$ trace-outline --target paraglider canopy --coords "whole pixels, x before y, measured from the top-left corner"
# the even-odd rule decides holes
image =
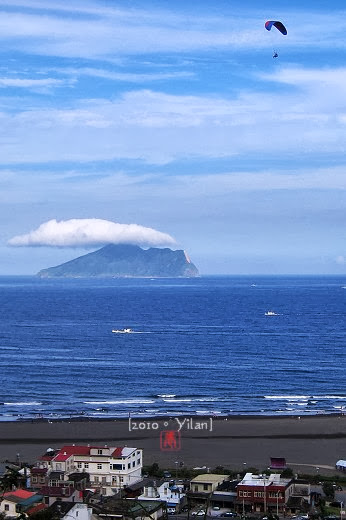
[[[266,21],[265,24],[265,28],[269,31],[271,30],[272,26],[276,27],[276,29],[280,31],[283,35],[287,35],[287,30],[281,21]]]

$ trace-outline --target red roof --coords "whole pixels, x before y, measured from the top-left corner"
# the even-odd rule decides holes
[[[116,447],[111,456],[114,458],[118,458],[122,456],[123,447]]]
[[[14,491],[9,491],[3,494],[3,496],[4,498],[9,497],[15,497],[23,499],[31,498],[30,497],[37,494],[36,492],[30,492],[26,490],[22,489],[18,489]]]
[[[73,455],[89,455],[90,453],[90,446],[63,446],[53,460],[57,462],[67,461],[66,460]]]
[[[104,446],[86,446],[76,445],[72,446],[68,445],[62,447],[59,451],[57,455],[53,459],[54,461],[59,462],[63,462],[73,455],[86,456],[90,456],[90,449],[104,449]],[[115,458],[121,457],[122,453],[123,447],[115,448],[111,456]]]
[[[30,515],[35,514],[42,510],[47,508],[48,507],[46,504],[42,503],[39,504],[34,506],[26,510],[25,513],[30,516]]]

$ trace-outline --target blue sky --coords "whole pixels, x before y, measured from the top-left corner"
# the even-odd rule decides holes
[[[346,129],[346,11],[344,2],[280,1],[165,0],[117,1],[2,0],[0,7],[0,158],[0,274],[32,274],[90,251],[80,246],[81,241],[56,242],[46,233],[58,233],[46,222],[62,222],[66,226],[97,220],[124,225],[136,224],[147,238],[148,228],[169,237],[163,246],[174,240],[175,248],[184,248],[203,274],[345,273],[346,261],[345,197]],[[264,28],[265,20],[281,20],[287,28],[287,36]],[[14,237],[29,237],[41,230],[44,225],[46,236],[39,242],[14,243]],[[273,60],[273,48],[280,56]]]

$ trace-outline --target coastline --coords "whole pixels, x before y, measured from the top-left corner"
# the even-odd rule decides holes
[[[334,414],[333,415],[295,416],[274,417],[270,416],[231,416],[227,417],[193,416],[180,416],[169,418],[157,418],[104,419],[86,418],[59,420],[40,419],[0,422],[0,461],[15,460],[18,453],[21,460],[32,464],[50,447],[54,448],[73,443],[118,446],[134,446],[143,449],[144,464],[158,463],[161,467],[174,469],[177,462],[183,462],[185,467],[206,467],[212,469],[218,466],[241,471],[245,468],[256,467],[261,471],[270,465],[270,457],[285,457],[288,465],[298,472],[336,474],[335,463],[338,459],[345,458],[346,415]],[[167,430],[178,430],[181,446],[179,450],[163,451],[160,445],[160,432]]]

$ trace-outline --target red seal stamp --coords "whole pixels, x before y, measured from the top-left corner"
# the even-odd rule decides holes
[[[176,430],[162,430],[160,433],[160,447],[161,451],[177,451],[181,449],[181,436],[180,431]]]

